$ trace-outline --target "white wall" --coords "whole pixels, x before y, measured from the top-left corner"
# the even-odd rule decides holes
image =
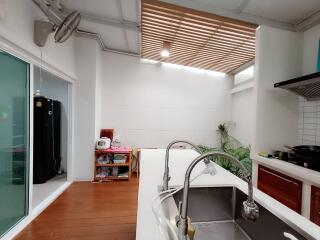
[[[95,139],[98,139],[100,136],[101,122],[102,102],[101,92],[102,78],[102,52],[100,48],[98,46],[96,49],[96,76],[95,95]]]
[[[283,144],[296,145],[298,138],[298,97],[295,95],[285,90],[277,89],[273,87],[274,83],[296,77],[302,75],[302,33],[298,33],[286,31],[264,26],[260,26],[257,31],[255,75],[254,79],[255,83],[253,103],[254,101],[254,116],[253,149],[252,154],[254,155],[264,150],[270,152],[278,149],[282,149]]]
[[[253,79],[254,71],[254,66],[251,66],[238,73],[234,76],[233,87],[230,91],[231,97],[231,119],[234,125],[230,130],[232,136],[239,140],[244,146],[251,146],[252,142],[253,132],[253,104],[253,87],[254,83]]]
[[[98,45],[93,39],[76,38],[76,71],[78,76],[78,80],[75,84],[75,119],[74,148],[74,153],[73,170],[74,180],[92,180],[93,174],[93,166],[94,147],[96,136],[96,99],[97,65]]]
[[[216,130],[219,123],[229,120],[230,110],[229,90],[232,82],[224,76],[220,76],[199,71],[193,71],[181,69],[166,65],[153,64],[141,62],[138,58],[108,53],[103,53],[102,62],[102,128],[115,128],[115,136],[120,138],[121,144],[136,147],[165,147],[171,141],[177,139],[187,139],[199,144],[216,145]]]
[[[232,136],[239,140],[244,146],[248,146],[252,144],[253,127],[253,87],[245,90],[238,92],[232,94],[231,99],[232,103],[231,112],[231,120],[236,124],[231,130]]]
[[[46,18],[39,8],[30,0],[0,0],[0,41],[8,40],[27,52],[35,56],[40,57],[40,48],[33,43],[33,24],[34,20],[39,19],[46,20]],[[42,48],[44,61],[53,67],[58,69],[73,78],[75,78],[74,43],[73,37],[63,44],[56,44],[53,39],[53,35],[51,34],[45,47]]]

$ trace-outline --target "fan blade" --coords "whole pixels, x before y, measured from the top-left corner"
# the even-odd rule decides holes
[[[77,28],[80,23],[81,19],[81,16],[79,12],[75,11],[71,13],[70,13],[58,27],[54,37],[56,42],[62,43],[66,41],[72,34]]]

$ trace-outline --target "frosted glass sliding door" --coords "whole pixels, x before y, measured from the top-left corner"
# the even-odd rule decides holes
[[[30,65],[4,52],[0,51],[0,237],[5,233],[27,214],[28,208],[28,166],[29,146],[28,142],[29,134],[29,66]]]

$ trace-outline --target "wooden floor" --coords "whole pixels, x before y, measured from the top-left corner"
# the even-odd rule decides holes
[[[106,239],[119,240],[134,240],[135,238],[138,186],[138,180],[134,178],[129,182],[125,181],[105,183],[98,183],[80,182],[74,183],[53,203],[24,230],[16,238],[16,240],[63,240],[61,239],[70,240],[102,240]]]

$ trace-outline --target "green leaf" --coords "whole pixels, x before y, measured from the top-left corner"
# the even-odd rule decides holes
[[[250,148],[242,145],[240,141],[230,135],[226,123],[223,123],[218,126],[217,134],[220,139],[220,147],[210,147],[202,145],[198,146],[200,150],[204,153],[211,151],[221,151],[229,154],[233,156],[241,162],[251,174],[252,170],[252,161],[250,158]],[[210,157],[209,159],[235,175],[241,177],[242,175],[240,168],[237,164],[224,157]]]

